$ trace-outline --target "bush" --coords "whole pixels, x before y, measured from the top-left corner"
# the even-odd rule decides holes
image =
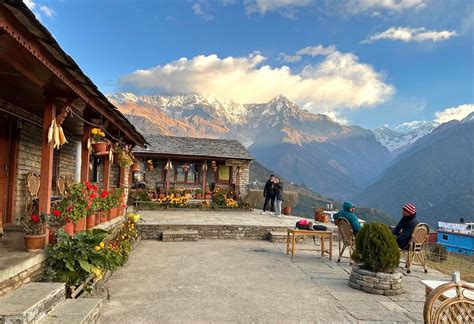
[[[428,258],[430,261],[439,262],[446,261],[448,257],[448,253],[445,247],[439,244],[434,244],[430,249],[428,256]]]
[[[395,238],[386,224],[375,223],[365,224],[357,235],[356,238],[356,248],[353,256],[355,261],[362,263],[364,268],[374,272],[392,272],[398,266],[400,258],[400,251]]]

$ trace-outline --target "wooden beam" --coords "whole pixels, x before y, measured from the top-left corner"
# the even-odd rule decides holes
[[[87,124],[84,124],[83,131],[82,145],[81,156],[81,182],[84,182],[89,181],[89,169],[90,171],[89,161],[90,153],[88,148],[87,145],[90,134],[91,126]]]
[[[203,168],[202,169],[203,173],[202,180],[202,187],[203,195],[207,194],[206,193],[206,185],[207,169],[207,161],[204,161],[204,163],[205,167]]]
[[[103,174],[104,172],[103,179],[103,189],[109,191],[110,185],[110,181],[111,165],[110,160],[108,154],[104,159]]]
[[[49,214],[51,206],[52,180],[53,158],[53,142],[48,142],[48,132],[53,120],[56,116],[55,97],[49,97],[45,99],[42,134],[41,157],[41,172],[39,196],[39,211]],[[45,236],[48,241],[48,235]],[[48,234],[48,228],[46,231]]]
[[[123,189],[125,188],[126,170],[125,168],[121,166],[120,168],[119,181],[119,187]]]

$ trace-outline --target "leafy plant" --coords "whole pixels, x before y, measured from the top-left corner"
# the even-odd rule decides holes
[[[98,128],[93,128],[90,132],[91,136],[90,136],[92,144],[93,143],[100,143],[107,142],[107,140],[105,137],[105,132],[104,132]]]
[[[47,221],[48,227],[57,230],[65,226],[67,222],[67,219],[63,215],[59,209],[54,209],[51,214],[47,217]]]
[[[362,263],[364,268],[374,272],[391,272],[398,266],[400,258],[400,251],[396,241],[395,237],[391,232],[388,226],[378,223],[372,223],[370,224],[365,224],[357,235],[356,238],[356,248],[353,256],[355,261]]]
[[[40,235],[45,233],[47,219],[48,215],[44,213],[39,213],[41,214],[26,215],[22,217],[19,221],[20,223],[23,227],[25,234],[32,235]]]

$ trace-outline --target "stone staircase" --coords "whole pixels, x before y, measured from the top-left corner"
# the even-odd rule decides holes
[[[4,296],[0,297],[0,324],[41,323],[66,323],[70,324],[79,323],[95,323],[99,321],[102,304],[102,299],[66,299],[65,292],[65,285],[62,283],[41,283],[30,283]]]

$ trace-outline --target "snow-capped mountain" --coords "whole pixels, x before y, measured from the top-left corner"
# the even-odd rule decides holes
[[[202,96],[197,94],[140,96],[127,93],[117,93],[108,97],[143,134],[159,133],[169,135],[182,136],[237,139],[245,145],[256,158],[266,166],[290,180],[305,184],[318,192],[336,197],[347,197],[361,189],[366,183],[378,175],[391,160],[390,152],[376,140],[372,131],[356,126],[347,126],[340,124],[323,114],[315,114],[303,109],[284,96],[278,96],[265,103],[241,104],[228,100]]]
[[[425,122],[407,123],[403,124],[396,128],[399,130],[404,129],[407,132],[397,131],[386,127],[382,127],[374,129],[373,132],[377,140],[389,150],[393,157],[394,157],[406,150],[419,139],[431,133],[435,128],[439,126],[439,123],[432,121],[423,121]]]

